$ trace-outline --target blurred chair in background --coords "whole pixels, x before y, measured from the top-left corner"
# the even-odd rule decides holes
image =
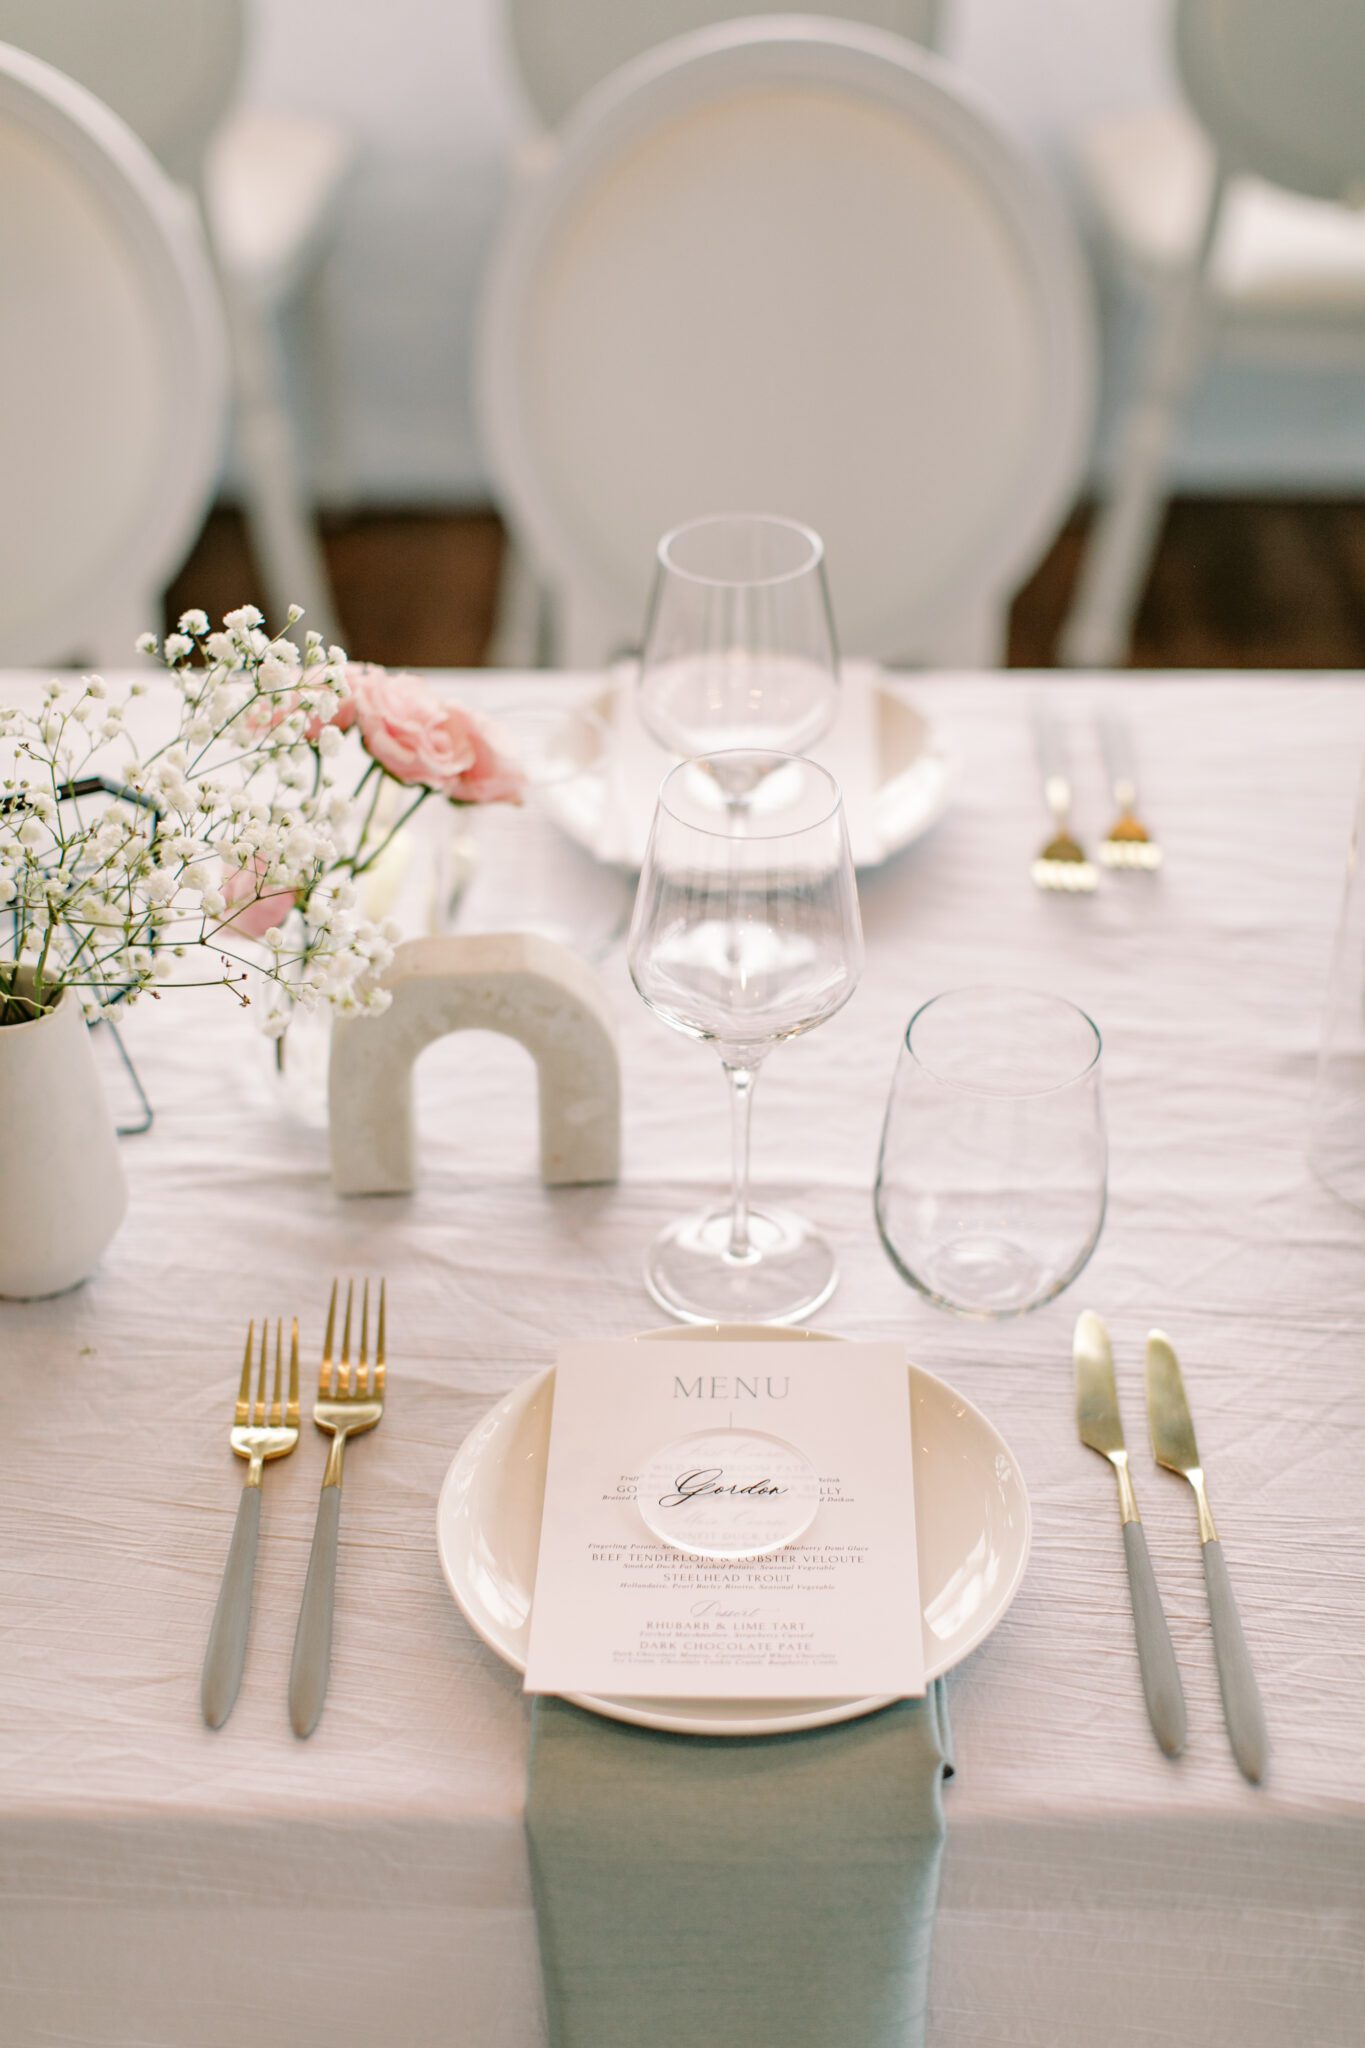
[[[1036,168],[954,83],[952,72],[902,38],[848,24],[790,18],[729,24],[682,38],[626,66],[584,101],[514,194],[486,283],[478,339],[477,402],[490,469],[517,542],[553,598],[552,661],[594,668],[638,639],[658,535],[691,516],[721,510],[772,510],[810,523],[824,535],[842,643],[849,654],[988,666],[1002,658],[1007,605],[1070,507],[1089,450],[1094,334],[1082,266],[1071,226]]]
[[[137,633],[159,623],[160,592],[186,553],[206,513],[219,471],[227,406],[227,361],[218,294],[193,207],[126,124],[71,78],[24,52],[0,43],[0,265],[6,314],[0,324],[0,662],[11,667],[74,659],[127,668]]]
[[[318,280],[353,148],[337,125],[297,109],[283,114],[234,110],[248,21],[246,0],[0,0],[0,38],[36,54],[88,87],[140,135],[171,176],[192,190],[201,207],[227,313],[236,406],[236,431],[251,540],[270,610],[280,622],[290,601],[304,605],[309,623],[330,639],[338,637],[335,608],[299,460],[288,396],[280,317],[293,301],[312,319],[310,359],[322,358]]]
[[[1076,148],[1080,170],[1112,255],[1149,301],[1140,357],[1120,426],[1113,483],[1096,521],[1061,648],[1064,661],[1087,668],[1124,660],[1164,514],[1167,458],[1191,383],[1215,352],[1301,365],[1365,365],[1365,220],[1357,210],[1365,201],[1365,0],[1178,0],[1175,24],[1178,70],[1191,107],[1113,118],[1082,135]]]
[[[789,0],[608,0],[578,0],[571,7],[562,0],[503,0],[503,20],[522,89],[541,126],[555,130],[586,93],[626,62],[681,35],[730,20],[796,12]],[[931,48],[936,46],[943,0],[850,0],[850,4],[820,6],[819,13],[891,31]]]
[[[502,0],[501,20],[523,95],[542,131],[555,131],[585,95],[628,61],[686,33],[743,17],[792,12],[790,0],[647,0],[623,7],[614,0],[591,0],[569,9],[559,0]],[[492,666],[534,667],[547,654],[548,599],[512,535],[508,537],[500,571],[497,611],[488,658]],[[943,15],[942,0],[854,0],[854,4],[822,7],[820,12],[903,35],[929,48],[935,48]],[[536,145],[522,155],[520,170],[534,166]]]

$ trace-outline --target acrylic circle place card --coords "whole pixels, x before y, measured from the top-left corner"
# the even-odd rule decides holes
[[[676,1550],[698,1557],[741,1559],[768,1555],[797,1540],[812,1524],[820,1504],[819,1478],[810,1460],[788,1440],[766,1432],[729,1427],[696,1432],[670,1442],[647,1458],[640,1472],[637,1498],[641,1516],[652,1534]]]

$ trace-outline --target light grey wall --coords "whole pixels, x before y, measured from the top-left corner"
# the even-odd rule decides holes
[[[526,125],[499,32],[498,0],[256,0],[258,23],[246,90],[260,104],[321,107],[351,125],[364,154],[347,203],[330,287],[334,349],[329,400],[316,434],[317,471],[328,495],[365,502],[443,502],[478,499],[485,492],[468,398],[469,331],[478,273],[503,198],[508,152]],[[1148,103],[1174,92],[1165,52],[1166,0],[950,0],[948,50],[1022,138],[1060,167],[1067,129],[1107,110]],[[1220,374],[1195,407],[1179,458],[1183,480],[1208,487],[1365,487],[1365,377],[1272,377],[1240,371]]]

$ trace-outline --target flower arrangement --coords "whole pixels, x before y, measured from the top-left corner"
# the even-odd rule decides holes
[[[14,763],[0,782],[0,913],[9,916],[13,937],[0,945],[0,1027],[39,1016],[70,988],[92,1019],[117,1002],[174,984],[222,984],[246,1005],[254,973],[267,991],[265,1029],[283,1033],[295,1005],[353,1014],[381,1010],[389,1000],[381,982],[399,930],[361,915],[358,881],[421,804],[434,795],[455,804],[519,800],[521,781],[468,712],[419,680],[357,663],[310,631],[301,650],[286,635],[303,615],[292,607],[283,633],[270,637],[257,608],[244,605],[213,631],[203,611],[188,610],[162,642],[145,633],[137,648],[159,657],[176,689],[175,730],[149,751],[140,751],[132,729],[146,722],[131,705],[148,687],[135,681],[117,701],[97,675],[49,685],[40,712],[0,708],[0,739]],[[394,784],[413,792],[396,821],[380,826],[380,798]],[[359,741],[362,769],[349,792],[337,780],[351,732]]]

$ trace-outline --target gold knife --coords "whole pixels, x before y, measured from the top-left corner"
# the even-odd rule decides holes
[[[1146,1387],[1149,1424],[1154,1455],[1161,1465],[1187,1479],[1195,1495],[1217,1667],[1227,1729],[1236,1761],[1247,1779],[1259,1784],[1267,1765],[1268,1741],[1263,1709],[1221,1547],[1209,1506],[1192,1421],[1179,1364],[1169,1340],[1159,1330],[1149,1333],[1146,1358]]]
[[[1182,1685],[1133,1490],[1118,1403],[1112,1351],[1106,1327],[1098,1315],[1088,1311],[1078,1317],[1073,1343],[1078,1428],[1082,1443],[1110,1461],[1117,1476],[1123,1536],[1141,1675],[1150,1720],[1161,1749],[1170,1756],[1180,1755],[1186,1739],[1186,1711]]]

